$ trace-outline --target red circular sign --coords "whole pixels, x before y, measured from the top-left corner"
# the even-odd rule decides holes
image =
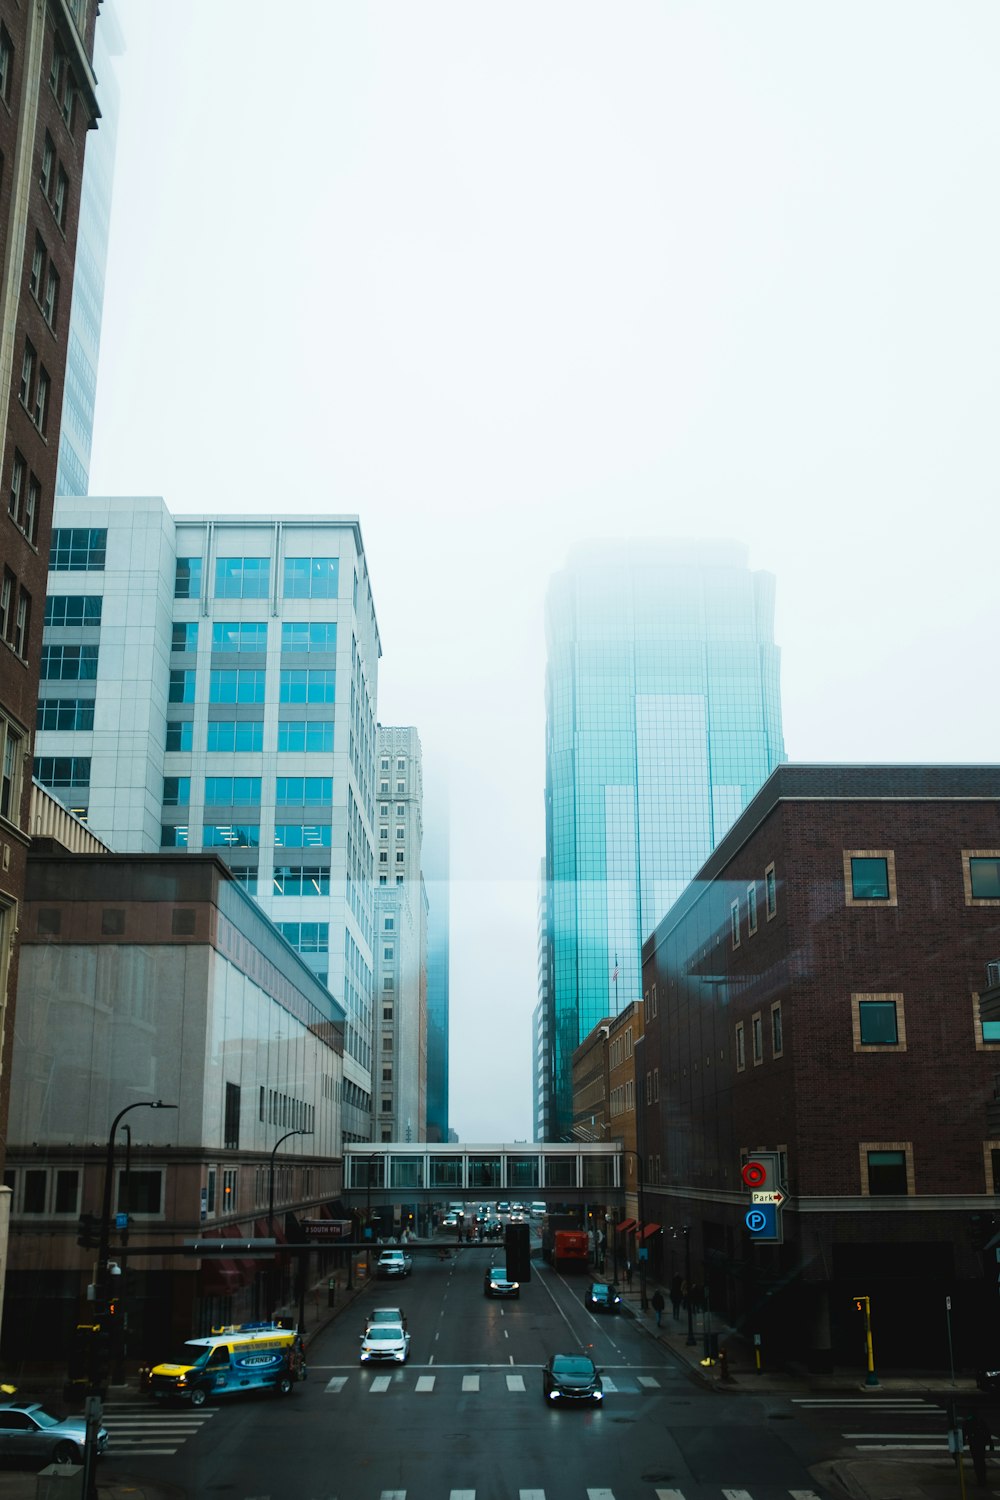
[[[762,1163],[755,1161],[749,1161],[743,1167],[741,1173],[744,1183],[751,1188],[760,1188],[767,1180],[767,1169]]]

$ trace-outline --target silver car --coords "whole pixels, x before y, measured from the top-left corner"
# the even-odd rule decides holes
[[[0,1456],[16,1460],[62,1463],[77,1463],[82,1460],[85,1442],[86,1424],[82,1417],[60,1418],[38,1402],[2,1402],[0,1406]],[[108,1430],[102,1426],[98,1430],[97,1451],[100,1456],[108,1443]]]

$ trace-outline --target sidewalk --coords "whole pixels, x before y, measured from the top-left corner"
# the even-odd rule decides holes
[[[957,1376],[953,1387],[949,1377],[931,1373],[880,1377],[878,1386],[867,1386],[864,1370],[839,1369],[830,1374],[793,1373],[757,1367],[752,1342],[713,1318],[708,1331],[718,1334],[719,1347],[728,1356],[723,1361],[707,1362],[705,1352],[705,1320],[702,1314],[692,1315],[694,1345],[688,1343],[688,1317],[685,1309],[675,1322],[666,1288],[661,1288],[666,1304],[658,1329],[654,1308],[642,1309],[637,1276],[631,1289],[619,1283],[625,1314],[632,1317],[689,1372],[689,1377],[720,1396],[771,1394],[789,1397],[838,1393],[854,1400],[860,1395],[877,1399],[905,1393],[953,1393],[960,1414],[979,1397],[973,1378]],[[912,1459],[901,1457],[872,1458],[854,1454],[820,1464],[811,1472],[818,1486],[859,1500],[959,1500],[963,1492],[972,1498],[985,1492],[978,1488],[967,1449],[963,1457],[964,1490],[960,1490],[956,1464],[950,1455]],[[987,1455],[989,1488],[1000,1488],[1000,1443],[997,1457]],[[647,1305],[657,1286],[652,1281],[647,1286]]]

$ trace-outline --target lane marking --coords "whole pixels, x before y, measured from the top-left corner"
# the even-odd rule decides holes
[[[347,1377],[343,1376],[334,1376],[329,1380],[324,1388],[326,1392],[334,1394],[339,1394],[343,1389],[347,1382]]]
[[[376,1376],[372,1380],[369,1388],[371,1393],[382,1393],[389,1389],[391,1382],[391,1376]]]
[[[480,1377],[477,1375],[465,1375],[462,1379],[462,1388],[463,1392],[478,1392],[480,1389]]]
[[[383,1490],[380,1494],[380,1500],[406,1500],[407,1491],[403,1490]]]
[[[587,1493],[588,1500],[614,1500],[613,1492],[609,1489],[605,1488],[588,1488]]]
[[[639,1385],[648,1388],[660,1388],[660,1382],[655,1377],[647,1376],[639,1376],[638,1381]],[[741,1495],[747,1492],[740,1492]],[[740,1500],[739,1495],[736,1500]]]
[[[683,1491],[675,1489],[656,1489],[654,1493],[656,1500],[684,1500],[684,1496]]]
[[[545,1491],[536,1489],[526,1490],[528,1489],[522,1489],[518,1491],[519,1500],[546,1500]]]
[[[603,1377],[603,1387],[606,1392],[614,1394],[619,1392],[619,1388],[613,1380],[607,1377]]]
[[[752,1500],[750,1492],[744,1489],[727,1489],[723,1488],[722,1493],[726,1500]]]
[[[432,1392],[435,1385],[435,1377],[432,1375],[426,1375],[417,1377],[415,1389],[417,1393]]]
[[[449,1500],[476,1500],[476,1491],[464,1489],[462,1490],[451,1490],[449,1493]]]
[[[520,1375],[519,1374],[505,1376],[508,1390],[512,1392],[523,1392],[525,1389],[524,1378]]]

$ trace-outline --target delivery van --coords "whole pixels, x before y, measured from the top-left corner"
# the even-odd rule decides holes
[[[247,1323],[213,1329],[210,1335],[189,1340],[169,1358],[151,1368],[149,1386],[154,1397],[187,1399],[196,1407],[204,1405],[206,1400],[256,1390],[268,1390],[280,1395],[288,1395],[297,1381],[306,1379],[306,1367],[301,1338],[295,1331],[270,1323]]]

